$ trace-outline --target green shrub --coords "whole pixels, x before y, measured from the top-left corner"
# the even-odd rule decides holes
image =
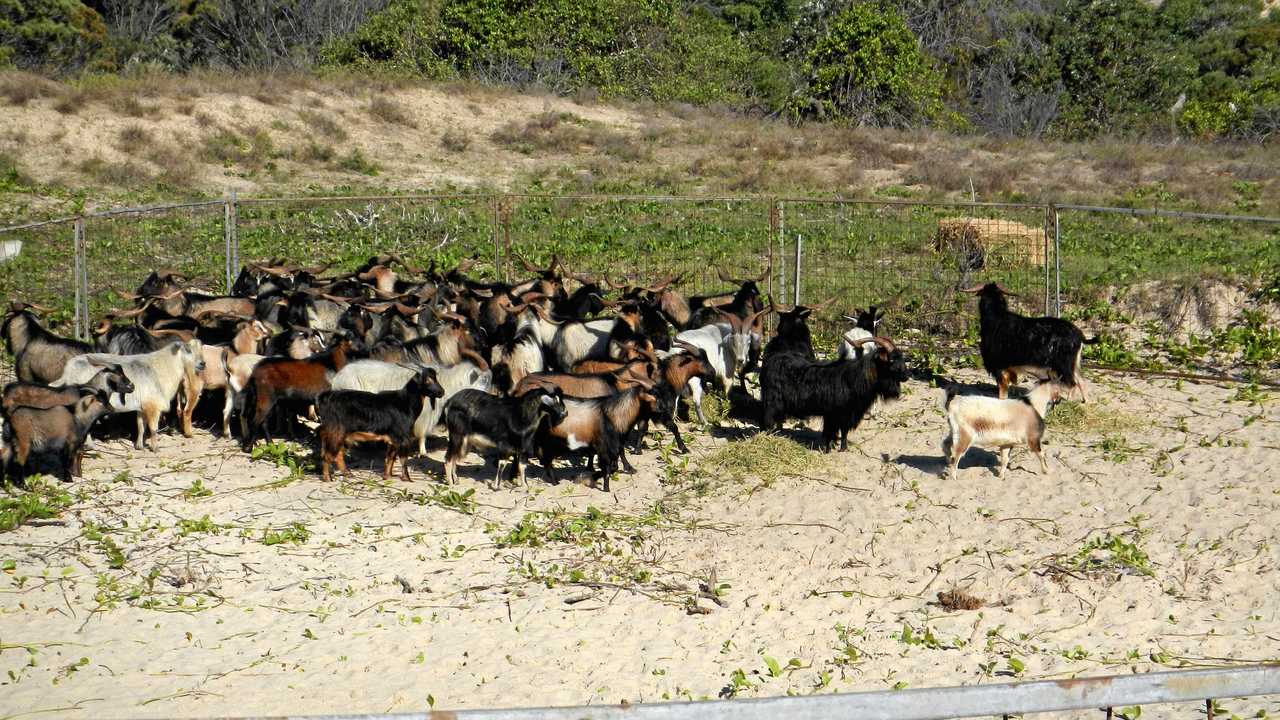
[[[865,3],[850,6],[835,17],[807,54],[804,70],[808,80],[804,92],[791,103],[790,110],[795,116],[848,121],[852,123],[904,127],[942,119],[942,77],[932,66],[900,14],[887,5]]]

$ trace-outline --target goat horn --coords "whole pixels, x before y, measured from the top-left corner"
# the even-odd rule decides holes
[[[1008,290],[998,283],[995,283],[996,288],[1003,294],[1009,296],[1015,297],[1019,297],[1019,295]]]
[[[22,301],[11,301],[10,306],[12,312],[20,312],[25,309],[29,308],[43,312],[51,312],[53,309],[33,303]]]
[[[873,336],[870,340],[874,342],[878,346],[890,352],[894,351],[896,347],[894,343],[890,339],[878,336]]]
[[[752,279],[758,283],[764,281],[768,277],[772,271],[772,267],[770,265],[761,275]]]
[[[650,292],[659,292],[673,284],[679,284],[679,282],[683,280],[685,273],[679,273],[681,274],[668,276],[667,278],[654,285],[644,288]]]
[[[112,319],[117,318],[129,318],[138,316],[144,313],[147,309],[145,305],[144,307],[121,311],[114,311],[105,313],[103,317]]]
[[[529,272],[540,272],[540,269],[533,265],[524,257],[520,254],[512,250],[512,254],[525,270]]]
[[[736,281],[730,276],[721,268],[717,267],[716,271],[718,276],[721,281],[731,283],[736,283]]]
[[[754,323],[757,318],[768,313],[772,312],[774,308],[770,306],[754,312],[748,315],[746,319],[745,324],[749,325]]]
[[[700,348],[686,341],[677,339],[673,343],[674,345],[692,353],[696,354]]]
[[[971,294],[976,294],[982,291],[985,285],[980,285],[969,288],[963,288],[959,289],[959,292]]]

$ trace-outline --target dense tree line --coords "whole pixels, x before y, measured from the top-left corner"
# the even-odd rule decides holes
[[[176,71],[205,67],[239,69],[350,67],[442,79],[460,77],[569,93],[589,89],[606,96],[717,105],[804,121],[810,119],[897,127],[930,126],[1011,134],[1076,138],[1108,133],[1167,134],[1264,140],[1280,136],[1280,12],[1264,15],[1261,0],[1005,0],[0,0],[0,63],[60,74],[153,68]]]

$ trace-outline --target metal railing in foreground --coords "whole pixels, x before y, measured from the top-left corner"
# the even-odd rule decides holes
[[[1002,716],[1072,710],[1097,710],[1111,716],[1110,707],[1205,701],[1207,720],[1214,720],[1214,699],[1280,694],[1280,664],[1000,684],[742,700],[553,708],[526,708],[395,714],[310,716],[310,720],[418,720],[688,720],[694,718],[701,720],[824,720],[837,718],[863,720],[943,720],[953,718]]]

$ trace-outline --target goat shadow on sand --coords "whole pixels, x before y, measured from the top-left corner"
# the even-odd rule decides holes
[[[908,455],[902,454],[893,459],[895,463],[906,466],[930,475],[939,476],[946,470],[947,463],[944,457],[940,455]],[[985,449],[973,447],[967,452],[958,465],[959,470],[976,467],[986,467],[994,469],[999,465],[999,454]]]

